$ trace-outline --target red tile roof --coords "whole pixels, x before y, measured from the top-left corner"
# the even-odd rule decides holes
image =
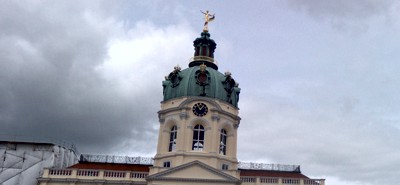
[[[108,170],[127,171],[132,171],[149,172],[149,167],[153,165],[132,164],[126,164],[108,163],[78,163],[67,168],[87,169],[91,169]]]
[[[304,178],[309,179],[308,177],[304,175],[299,172],[295,172],[279,171],[261,170],[255,170],[239,169],[240,171],[240,176],[243,177],[247,176],[254,177],[258,177],[256,176],[263,177],[274,177],[291,178]]]

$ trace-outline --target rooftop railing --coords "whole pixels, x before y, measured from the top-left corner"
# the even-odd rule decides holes
[[[248,162],[239,162],[238,167],[240,169],[245,169],[258,170],[262,170],[279,171],[296,172],[300,172],[300,165],[291,165],[273,164],[256,163]]]
[[[80,157],[80,162],[85,162],[106,163],[129,164],[153,165],[154,161],[153,158],[149,157],[135,157],[123,156],[103,155],[82,154]],[[239,169],[262,170],[279,171],[294,172],[301,172],[300,169],[300,165],[295,165],[273,164],[258,163],[248,162],[240,162],[238,163],[238,167]]]
[[[80,157],[80,162],[87,162],[106,163],[110,163],[129,164],[133,164],[152,165],[153,163],[153,159],[149,157],[136,157],[122,156],[102,155],[96,155],[86,154],[82,154]]]

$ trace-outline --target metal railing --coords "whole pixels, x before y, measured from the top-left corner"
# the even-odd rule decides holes
[[[110,163],[129,164],[133,164],[152,165],[153,163],[153,159],[149,157],[136,157],[122,156],[102,155],[96,155],[86,154],[82,154],[80,157],[80,162],[89,162],[106,163]]]
[[[241,169],[261,170],[279,171],[296,172],[300,172],[300,165],[292,165],[274,164],[255,163],[249,162],[239,162],[238,164],[238,168]]]
[[[132,164],[153,165],[153,158],[149,157],[134,157],[124,156],[102,155],[82,154],[80,157],[80,162],[88,162],[107,163],[130,164]],[[249,162],[239,162],[238,164],[238,168],[241,169],[262,170],[279,171],[296,172],[300,172],[300,165],[295,165],[273,164],[257,163]]]

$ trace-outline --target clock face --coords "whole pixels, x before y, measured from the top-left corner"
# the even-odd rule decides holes
[[[206,104],[202,103],[197,103],[193,106],[193,110],[192,108],[194,114],[197,116],[201,117],[206,115],[208,111],[208,108]]]

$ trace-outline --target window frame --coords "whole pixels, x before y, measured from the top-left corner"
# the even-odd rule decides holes
[[[219,154],[224,155],[226,155],[227,141],[227,131],[225,129],[221,129],[220,134],[219,152]]]
[[[192,149],[194,151],[202,151],[204,150],[205,136],[205,130],[203,125],[199,124],[198,124],[193,128],[193,132]]]
[[[222,170],[229,170],[229,165],[227,164],[222,164],[221,167]]]
[[[166,168],[170,168],[171,166],[171,161],[164,161],[163,163],[163,167]]]
[[[178,129],[176,125],[172,126],[174,127],[171,127],[169,134],[169,144],[168,151],[171,152],[175,150],[176,150],[176,148],[177,142],[176,144],[177,138],[177,131]]]

